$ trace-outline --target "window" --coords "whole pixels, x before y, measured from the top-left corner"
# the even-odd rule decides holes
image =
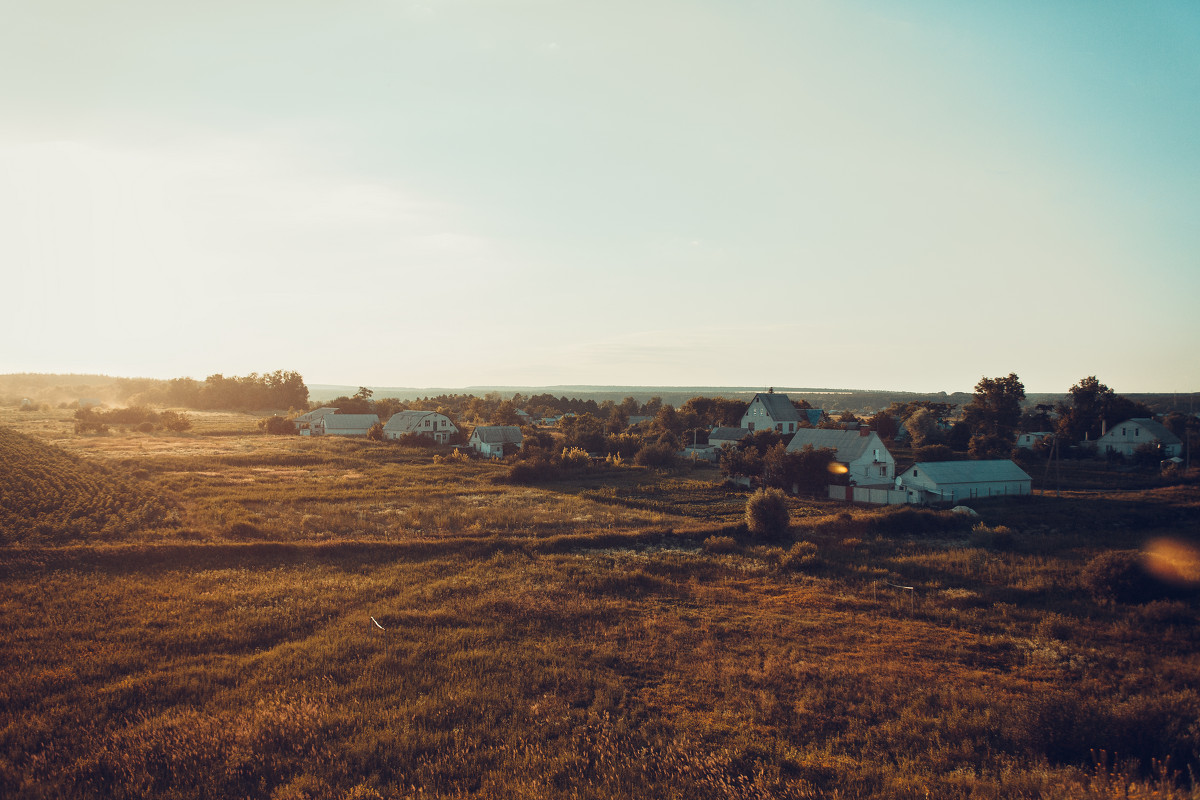
[[[795,423],[788,422],[788,432],[794,432],[795,430]]]
[[[425,420],[424,423],[424,425],[426,428],[430,427],[430,422],[429,420]]]
[[[917,477],[919,475],[919,471],[915,469],[914,469],[912,475],[913,473],[913,477]]]
[[[1136,428],[1135,426],[1135,437],[1140,435],[1140,428]]]
[[[882,466],[879,468],[879,472],[880,476],[885,477],[887,476],[887,468],[886,466]]]
[[[775,427],[777,432],[782,432],[782,423],[777,423]]]

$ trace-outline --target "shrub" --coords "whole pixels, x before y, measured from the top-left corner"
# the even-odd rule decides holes
[[[507,479],[512,484],[527,485],[543,481],[552,480],[562,476],[561,467],[545,458],[537,458],[513,463],[508,472]]]
[[[885,536],[917,536],[965,531],[972,523],[972,519],[966,515],[915,508],[906,506],[881,513],[869,519],[867,526],[870,532]]]
[[[1001,551],[1011,551],[1015,545],[1015,537],[1012,531],[1005,526],[989,526],[981,522],[974,526],[968,541],[971,546]]]
[[[1098,600],[1131,603],[1143,602],[1156,598],[1160,588],[1144,569],[1138,552],[1133,550],[1117,550],[1102,553],[1091,560],[1082,571],[1080,578],[1082,586]]]
[[[821,562],[817,547],[813,542],[801,541],[795,543],[783,556],[780,561],[780,566],[788,570],[801,570],[819,566]]]
[[[713,554],[726,554],[739,552],[740,548],[735,539],[729,536],[710,536],[704,540],[702,546],[705,552]]]
[[[676,449],[665,443],[659,443],[644,446],[634,457],[634,463],[640,466],[653,467],[668,467],[673,465],[675,461]]]
[[[590,464],[590,457],[586,451],[577,447],[563,448],[560,458],[560,462],[563,468],[570,469],[579,469],[588,467]]]
[[[163,411],[160,416],[160,423],[165,430],[173,432],[183,432],[192,428],[192,421],[183,413],[172,411]]]
[[[385,437],[384,427],[382,423],[376,422],[368,428],[367,438],[372,441],[383,441]]]
[[[953,450],[949,446],[942,444],[932,444],[915,448],[914,453],[914,459],[919,462],[937,462],[954,460],[955,454]]]
[[[756,491],[748,500],[745,510],[745,520],[747,527],[751,533],[762,538],[771,539],[781,538],[788,531],[790,516],[785,495],[781,490],[768,488]]]
[[[260,420],[258,424],[260,429],[265,433],[271,435],[294,435],[298,432],[296,426],[293,421],[277,415]]]
[[[245,521],[238,521],[231,524],[228,529],[228,536],[241,539],[259,539],[263,538],[263,533],[257,526],[252,523]]]

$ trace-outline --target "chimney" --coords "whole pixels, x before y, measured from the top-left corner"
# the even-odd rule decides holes
[[[864,425],[860,425],[859,429],[858,429],[861,437],[867,437],[870,433],[870,428]]]

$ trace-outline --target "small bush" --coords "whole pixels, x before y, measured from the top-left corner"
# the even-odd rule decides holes
[[[228,535],[233,538],[244,539],[260,539],[265,537],[262,532],[255,524],[245,521],[239,521],[231,524],[228,529]]]
[[[820,565],[821,561],[817,547],[813,542],[801,541],[795,543],[783,556],[780,561],[780,566],[785,569],[794,571],[813,568]]]
[[[586,451],[577,447],[563,448],[560,458],[560,462],[563,468],[570,469],[581,469],[590,466],[590,457]]]
[[[293,435],[297,434],[297,428],[293,421],[277,415],[260,420],[258,424],[260,430],[269,435]]]
[[[1082,586],[1098,600],[1131,603],[1144,602],[1155,598],[1158,588],[1155,581],[1144,571],[1139,553],[1133,550],[1119,550],[1102,553],[1091,560],[1082,571],[1080,578]]]
[[[644,446],[634,457],[634,463],[639,466],[652,467],[669,467],[675,463],[676,455],[676,450],[668,444],[661,443]]]
[[[514,484],[527,485],[543,481],[553,480],[562,476],[562,470],[559,465],[545,458],[539,458],[515,462],[509,469],[507,476],[507,481]]]
[[[787,532],[790,522],[790,515],[787,505],[786,497],[781,490],[767,488],[756,491],[748,500],[745,510],[745,522],[750,532],[760,538],[775,539],[782,537]]]
[[[705,539],[702,546],[705,552],[713,554],[726,554],[739,552],[740,548],[735,539],[729,536],[711,536]]]
[[[905,506],[901,508],[884,512],[868,519],[868,531],[884,536],[922,536],[963,532],[971,526],[972,520],[970,516]]]
[[[970,546],[1000,551],[1010,551],[1014,549],[1015,543],[1015,537],[1012,531],[1005,526],[989,526],[981,522],[973,527],[968,541]]]

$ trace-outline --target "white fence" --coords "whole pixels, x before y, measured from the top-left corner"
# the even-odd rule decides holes
[[[900,505],[909,503],[908,492],[900,490],[866,487],[849,487],[830,485],[828,489],[830,499],[842,501],[847,501],[847,491],[853,491],[849,501],[853,502],[886,505]]]

